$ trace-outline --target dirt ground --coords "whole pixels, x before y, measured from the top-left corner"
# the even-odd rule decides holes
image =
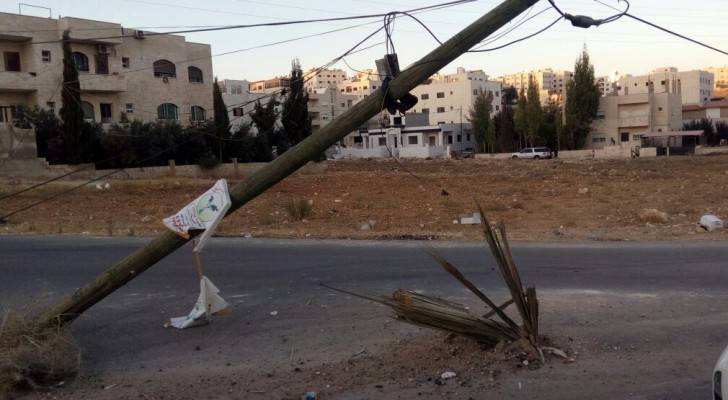
[[[477,226],[456,224],[460,215],[476,211],[474,198],[482,203],[490,219],[506,221],[511,238],[518,240],[719,240],[728,237],[726,232],[706,233],[696,224],[705,212],[728,218],[728,156],[706,156],[631,160],[599,160],[577,161],[545,160],[427,160],[395,162],[391,160],[328,161],[324,172],[300,172],[280,183],[241,209],[221,224],[218,234],[230,236],[375,239],[451,239],[474,240],[480,238]],[[162,231],[161,219],[174,213],[212,185],[212,180],[168,179],[149,181],[111,180],[109,190],[99,190],[93,184],[12,217],[0,229],[4,233],[82,233],[100,235],[147,235]],[[63,190],[79,182],[58,182],[0,202],[0,210],[3,214]],[[300,220],[291,216],[287,206],[293,199],[311,203],[311,213]],[[34,182],[11,179],[0,180],[0,195],[25,188]],[[667,221],[639,218],[645,208],[667,213]],[[229,179],[233,184],[241,179]]]

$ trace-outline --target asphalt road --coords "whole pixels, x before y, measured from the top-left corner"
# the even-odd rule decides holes
[[[347,357],[362,345],[380,346],[418,330],[403,324],[390,324],[388,310],[359,299],[335,293],[318,286],[321,282],[367,294],[384,295],[398,288],[414,289],[472,304],[473,298],[422,251],[431,244],[488,293],[506,296],[492,259],[482,245],[430,242],[305,241],[216,238],[204,251],[205,274],[221,289],[221,293],[233,306],[233,315],[218,318],[212,326],[182,331],[161,329],[164,319],[186,314],[197,297],[198,285],[189,247],[181,249],[84,314],[72,327],[84,348],[85,370],[95,383],[122,380],[134,384],[142,370],[185,374],[186,369],[208,374],[230,365],[253,374],[289,368],[294,352],[313,366]],[[585,360],[579,368],[596,384],[589,390],[591,398],[698,399],[708,397],[711,368],[728,339],[728,295],[725,290],[728,279],[728,246],[722,243],[600,243],[570,244],[514,244],[514,254],[525,282],[537,286],[542,305],[544,329],[560,337],[577,337],[593,360]],[[125,255],[144,244],[149,239],[127,238],[4,236],[0,240],[0,305],[17,309],[40,306],[68,294]],[[535,374],[529,387],[536,393],[565,390],[552,398],[583,398],[585,392],[575,389],[575,372],[563,369],[558,387]],[[517,398],[522,388],[519,382],[518,394],[502,388],[501,398]],[[353,387],[346,398],[360,398]]]

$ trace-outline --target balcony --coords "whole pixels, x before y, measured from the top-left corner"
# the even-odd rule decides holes
[[[38,78],[35,76],[27,72],[0,72],[0,92],[21,93],[31,93],[37,91],[36,85],[38,85]]]
[[[123,92],[127,91],[127,81],[125,75],[102,75],[88,74],[79,76],[80,86],[82,92],[91,93],[110,93]]]
[[[619,127],[638,127],[649,126],[649,116],[634,116],[633,117],[621,118],[619,120]]]

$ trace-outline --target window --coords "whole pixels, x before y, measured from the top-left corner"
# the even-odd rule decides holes
[[[106,54],[98,54],[95,56],[96,64],[95,70],[96,74],[102,74],[104,75],[109,74],[109,68],[108,55]]]
[[[408,144],[411,145],[417,145],[418,143],[418,137],[416,136],[408,136]]]
[[[363,143],[363,137],[361,136],[355,136],[354,139],[354,143]]]
[[[457,142],[462,142],[462,135],[458,134],[457,137]]]
[[[50,102],[50,101],[46,103],[46,106],[51,113],[55,113],[55,102]]]
[[[621,142],[625,142],[629,141],[629,133],[627,132],[623,132],[619,135],[621,135]]]
[[[158,60],[153,63],[153,72],[155,77],[176,77],[176,69],[175,65],[171,62],[167,60]],[[170,104],[169,102],[165,104]]]
[[[379,138],[378,139],[378,145],[381,146],[386,146],[386,138],[382,137],[381,137]]]
[[[110,123],[112,120],[112,104],[108,103],[100,103],[100,107],[101,121],[103,123]]]
[[[422,95],[421,93],[421,98],[422,100],[426,100],[429,99],[429,94],[423,93]]]
[[[178,120],[178,109],[176,105],[171,103],[165,103],[158,106],[157,110],[158,114],[158,119],[163,120]]]
[[[4,61],[5,71],[21,72],[20,53],[16,52],[4,52]]]
[[[445,107],[438,107],[437,109],[437,113],[444,113],[445,111]]]
[[[393,124],[396,125],[402,125],[402,117],[394,117],[393,120]]]
[[[192,106],[191,109],[191,121],[196,122],[200,122],[205,120],[205,109],[199,106]]]
[[[238,117],[243,116],[244,112],[242,107],[238,107],[233,109],[233,115]]]
[[[95,121],[95,116],[94,109],[92,104],[84,101],[83,100],[81,106],[83,113],[83,119],[86,121]]]
[[[658,111],[663,111],[663,108],[662,107],[658,107]]]
[[[479,93],[478,89],[474,89],[473,91],[473,95],[477,96]]]
[[[78,52],[73,52],[72,56],[77,70],[80,71],[88,72],[89,70],[89,63],[88,58],[84,53]]]
[[[122,57],[122,67],[125,68],[130,68],[130,58],[128,57]]]
[[[638,141],[641,140],[641,136],[640,134],[636,134],[632,136],[634,141]]]
[[[125,108],[125,112],[128,114],[134,113],[134,104],[132,103],[126,103]]]
[[[467,142],[471,141],[471,134],[467,134],[466,137],[466,141],[469,141]]]
[[[453,137],[452,135],[448,135],[447,138],[447,140],[448,144],[452,144],[453,142]]]
[[[421,113],[425,114],[429,114],[429,110],[430,112],[429,108],[423,108],[421,111]]]
[[[495,108],[496,111],[499,111],[499,105],[496,105]]]
[[[188,69],[189,82],[194,83],[203,83],[203,75],[202,71],[198,68],[193,66],[189,66]]]
[[[41,53],[41,58],[42,62],[46,63],[50,63],[51,61],[51,51],[49,50],[42,50]]]
[[[438,92],[436,95],[437,98],[443,98],[445,97],[445,93],[443,92]]]

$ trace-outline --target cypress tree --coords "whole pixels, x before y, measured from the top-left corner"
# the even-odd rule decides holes
[[[312,131],[311,122],[311,117],[308,111],[308,95],[305,89],[303,72],[298,59],[294,59],[292,65],[289,90],[282,107],[281,123],[289,146],[293,146],[310,136]]]
[[[222,96],[221,90],[219,86],[217,77],[216,77],[213,84],[213,95],[214,117],[214,129],[217,140],[218,158],[220,162],[224,162],[223,157],[223,139],[229,136],[230,122],[228,112]]]
[[[83,111],[81,105],[79,77],[71,49],[70,38],[70,33],[67,29],[63,35],[63,80],[61,92],[62,106],[60,110],[60,115],[62,122],[65,161],[70,164],[76,164],[82,162],[83,159],[81,138],[83,125]]]
[[[574,80],[567,82],[567,92],[565,110],[565,128],[569,143],[568,144],[569,148],[576,149],[583,146],[585,140],[591,129],[591,124],[597,113],[601,94],[596,83],[594,68],[591,64],[586,48],[585,47],[574,65]]]

